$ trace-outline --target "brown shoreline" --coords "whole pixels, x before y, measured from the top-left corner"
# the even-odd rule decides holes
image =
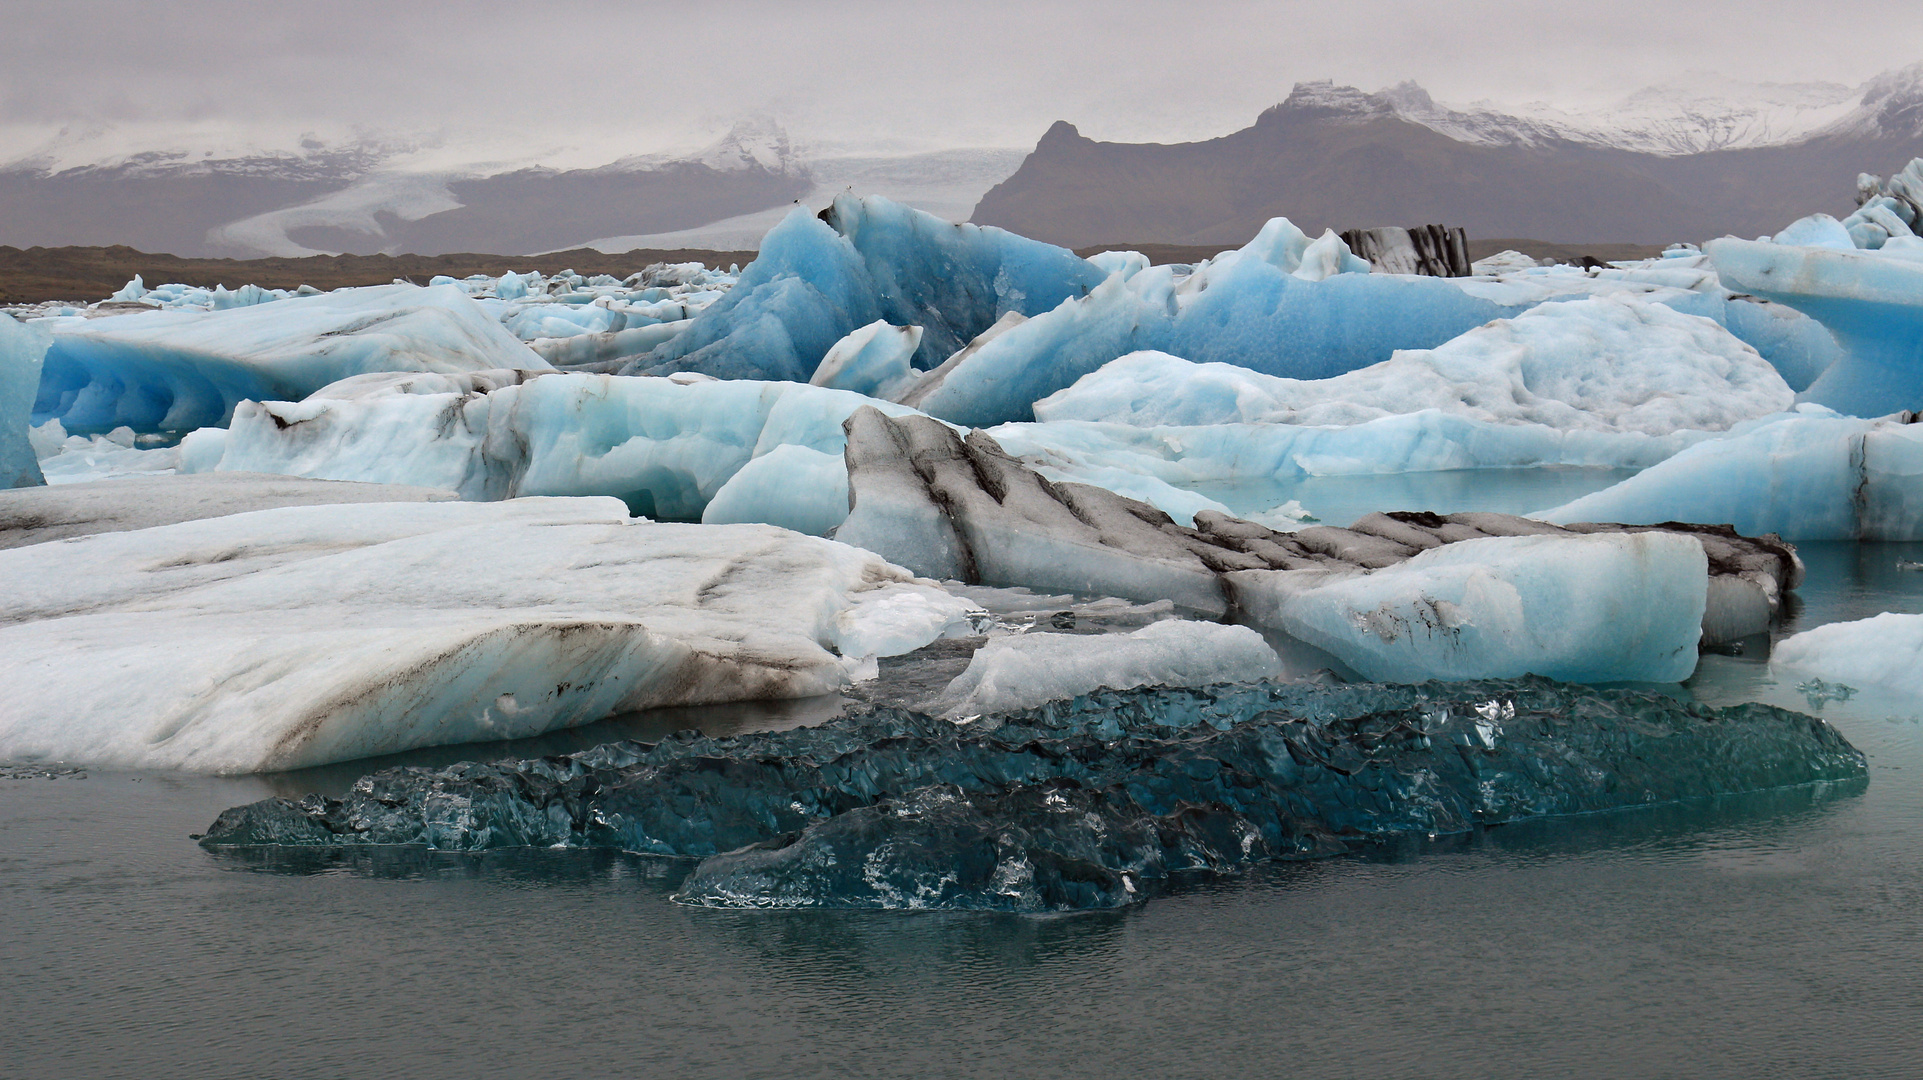
[[[745,265],[755,257],[754,251],[668,250],[643,249],[612,255],[590,249],[577,249],[536,256],[513,256],[486,254],[333,256],[242,260],[189,258],[140,252],[130,247],[35,247],[24,249],[0,245],[0,304],[27,304],[60,301],[86,303],[105,299],[139,273],[148,286],[174,282],[210,288],[219,283],[233,289],[249,283],[266,288],[292,289],[304,284],[325,290],[341,287],[386,284],[400,278],[422,284],[438,274],[461,278],[472,274],[537,271],[549,274],[564,270],[624,277],[657,262],[701,262],[711,266]]]

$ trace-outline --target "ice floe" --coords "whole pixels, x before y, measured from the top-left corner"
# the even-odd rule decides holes
[[[1923,615],[1891,612],[1860,620],[1829,624],[1788,636],[1773,646],[1769,665],[1779,678],[1816,678],[1833,684],[1860,689],[1879,688],[1916,698],[1923,697]]]
[[[1257,632],[1246,627],[1170,619],[1124,634],[1071,634],[1040,632],[990,639],[931,707],[946,715],[959,718],[1029,708],[1051,701],[1072,698],[1102,689],[1128,689],[1140,686],[1198,686],[1255,681],[1284,674],[1278,657]]]
[[[524,499],[497,503],[409,502],[287,507],[0,550],[0,679],[8,688],[8,707],[0,713],[0,759],[224,772],[288,769],[432,745],[526,736],[643,707],[815,695],[836,691],[852,673],[847,648],[908,649],[940,636],[973,608],[864,551],[766,526],[661,525],[633,521],[613,499]],[[922,598],[906,610],[894,599],[905,591]],[[74,678],[76,672],[112,672],[112,678]]]

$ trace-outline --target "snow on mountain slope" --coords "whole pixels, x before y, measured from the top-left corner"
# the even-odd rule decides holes
[[[1485,146],[1536,145],[1559,141],[1669,156],[1790,143],[1821,135],[1923,135],[1923,64],[1884,73],[1855,88],[1836,83],[1755,83],[1699,71],[1638,91],[1605,108],[1572,112],[1543,102],[1508,108],[1485,100],[1459,107],[1438,103],[1419,85],[1409,80],[1371,94],[1325,80],[1297,84],[1281,108],[1348,114],[1360,120],[1389,115],[1417,123],[1461,142]]]

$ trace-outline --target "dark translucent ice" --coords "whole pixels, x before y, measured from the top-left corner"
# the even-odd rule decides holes
[[[1528,680],[1410,686],[1292,684],[1107,692],[961,725],[898,709],[863,711],[814,728],[714,739],[687,732],[655,744],[615,743],[569,757],[388,770],[362,778],[345,798],[272,799],[223,812],[202,841],[206,846],[411,844],[461,852],[520,846],[598,847],[703,859],[681,889],[684,902],[726,906],[929,907],[1039,911],[1121,906],[1182,875],[1231,873],[1261,861],[1333,855],[1399,836],[1457,833],[1517,819],[1612,810],[1865,776],[1864,757],[1822,720],[1759,704],[1713,709],[1646,692]]]

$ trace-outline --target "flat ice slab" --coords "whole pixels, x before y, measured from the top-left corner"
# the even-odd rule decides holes
[[[634,522],[617,499],[579,498],[477,503],[376,503],[275,509],[0,551],[0,687],[0,759],[228,773],[283,770],[439,744],[522,737],[651,706],[813,696],[839,690],[851,666],[844,647],[911,649],[937,637],[972,606],[858,549],[765,526],[683,526]],[[883,603],[905,591],[926,597],[922,604]]]
[[[1104,688],[1123,689],[1152,685],[1181,687],[1256,681],[1282,674],[1280,660],[1258,633],[1246,627],[1172,619],[1155,623],[1128,634],[1066,634],[1039,632],[992,639],[974,654],[966,670],[951,683],[934,707],[949,716],[979,715],[1032,707],[1051,700],[1072,698]]]
[[[111,480],[0,492],[0,549],[109,532],[127,531],[271,508],[374,502],[436,502],[456,499],[454,492],[429,488],[330,481],[250,473],[212,473]]]
[[[1814,678],[1858,689],[1880,687],[1915,697],[1923,697],[1923,614],[1885,613],[1868,619],[1827,625],[1790,636],[1771,648],[1770,668],[1781,677]]]

